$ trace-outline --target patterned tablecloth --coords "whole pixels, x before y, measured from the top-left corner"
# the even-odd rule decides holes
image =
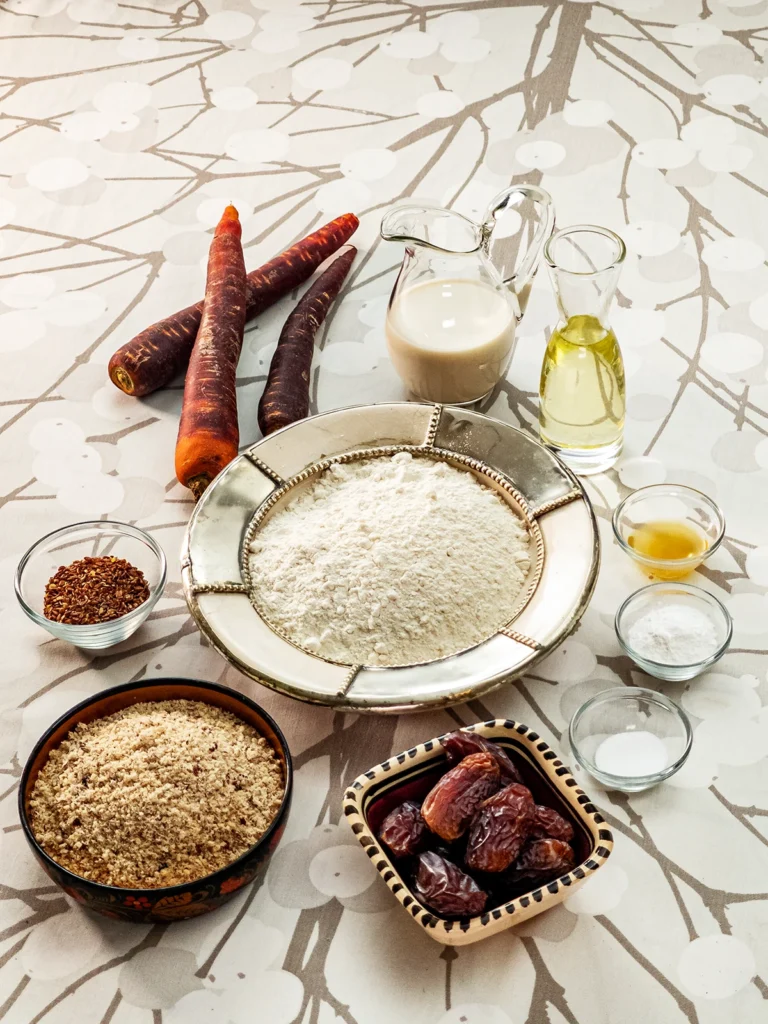
[[[198,1024],[524,1024],[765,1023],[768,988],[768,733],[765,649],[768,645],[768,353],[768,143],[767,0],[608,0],[593,3],[490,0],[306,0],[5,0],[0,11],[0,558],[1,694],[0,1015],[7,1023]],[[578,632],[533,675],[452,712],[395,718],[347,716],[285,700],[245,679],[202,643],[182,600],[177,554],[192,504],[172,473],[180,386],[139,401],[122,396],[106,379],[112,350],[148,323],[199,297],[211,229],[228,199],[242,211],[247,264],[255,266],[330,217],[352,208],[361,215],[357,267],[319,339],[311,386],[314,410],[403,397],[385,349],[381,322],[400,254],[376,238],[382,208],[402,196],[429,198],[476,217],[500,187],[523,181],[541,182],[555,198],[559,223],[602,222],[623,234],[629,249],[614,321],[628,369],[629,409],[625,457],[618,470],[589,482],[605,550],[597,592]],[[399,909],[338,817],[343,785],[371,764],[455,724],[508,715],[530,724],[565,755],[568,718],[584,699],[611,685],[648,683],[620,653],[611,623],[617,603],[643,580],[610,541],[610,509],[633,487],[666,480],[696,485],[723,503],[729,521],[726,543],[695,581],[721,595],[736,621],[733,648],[713,673],[663,691],[681,700],[696,729],[692,757],[673,782],[631,799],[585,784],[616,832],[616,853],[603,871],[564,905],[514,931],[457,952],[435,944]],[[45,726],[73,703],[110,685],[150,676],[175,674],[220,680],[261,700],[286,731],[296,764],[296,795],[286,835],[265,879],[214,915],[165,926],[135,926],[88,916],[48,882],[26,849],[16,814],[16,784],[29,749]],[[103,515],[139,523],[169,554],[169,586],[147,625],[121,647],[97,658],[55,641],[25,620],[13,597],[12,574],[21,552],[40,535],[70,522]],[[539,276],[507,379],[485,406],[486,412],[535,429],[537,374],[554,311],[548,280]],[[242,440],[257,438],[256,406],[278,332],[292,301],[285,299],[246,333],[239,388]]]

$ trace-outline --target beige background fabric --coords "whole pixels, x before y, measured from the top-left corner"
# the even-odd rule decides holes
[[[10,1024],[203,1024],[575,1024],[759,1024],[768,1015],[768,717],[768,515],[767,381],[768,247],[768,4],[763,0],[616,0],[597,3],[287,0],[7,0],[0,7],[0,626],[0,1016]],[[623,234],[629,249],[613,321],[627,364],[629,400],[625,457],[617,470],[589,482],[605,550],[597,592],[579,631],[532,676],[452,712],[396,718],[346,716],[289,702],[247,681],[202,644],[182,601],[177,555],[192,504],[172,474],[180,386],[136,402],[106,381],[110,352],[150,322],[200,297],[210,232],[227,200],[240,208],[250,269],[333,216],[351,208],[361,215],[356,266],[318,341],[312,381],[314,410],[403,397],[383,344],[383,314],[401,254],[376,238],[383,208],[403,196],[427,198],[476,217],[499,188],[525,180],[542,183],[555,197],[559,223],[600,222]],[[510,715],[536,728],[568,761],[566,723],[582,700],[611,685],[647,682],[620,653],[611,625],[616,606],[643,579],[611,543],[610,510],[633,487],[665,480],[693,484],[724,505],[729,533],[720,552],[694,580],[723,598],[736,621],[733,648],[713,673],[663,691],[682,702],[696,729],[692,757],[672,783],[635,797],[606,793],[579,777],[615,830],[617,850],[605,869],[563,906],[493,940],[457,951],[440,949],[402,913],[338,818],[343,785],[374,762],[459,723]],[[107,686],[152,675],[185,675],[224,681],[261,701],[287,732],[298,774],[288,830],[266,878],[214,915],[168,926],[138,927],[87,916],[48,882],[25,849],[16,814],[16,785],[27,754],[42,730],[69,706]],[[13,597],[12,576],[20,554],[40,535],[70,522],[102,515],[137,523],[158,538],[169,556],[169,586],[147,625],[122,646],[97,658],[54,641],[25,620]],[[538,277],[507,379],[484,407],[491,414],[535,429],[538,370],[555,309],[544,274]],[[243,443],[257,439],[256,406],[279,329],[292,304],[288,297],[247,331],[238,386]]]

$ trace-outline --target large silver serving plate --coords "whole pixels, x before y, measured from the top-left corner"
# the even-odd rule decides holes
[[[472,411],[429,404],[393,403],[340,410],[303,420],[254,444],[225,469],[202,496],[189,523],[182,555],[182,578],[186,599],[199,628],[222,655],[250,677],[293,698],[357,712],[401,712],[445,706],[473,699],[531,668],[569,634],[580,618],[594,589],[599,560],[599,541],[593,512],[580,482],[544,447],[519,429]],[[372,667],[331,662],[297,646],[264,620],[251,598],[248,544],[265,519],[332,463],[353,461],[404,450],[470,470],[485,484],[494,488],[525,522],[531,535],[531,573],[513,618],[486,640],[453,656],[403,667]]]

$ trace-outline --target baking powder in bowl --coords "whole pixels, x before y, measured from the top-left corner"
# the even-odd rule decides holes
[[[658,664],[675,665],[691,665],[705,660],[715,653],[719,645],[718,635],[714,623],[706,614],[689,605],[669,603],[652,608],[631,625],[627,634],[628,644],[636,654]]]
[[[405,453],[332,466],[260,527],[251,545],[250,562],[253,598],[266,620],[300,646],[331,660],[349,664],[390,665],[412,664],[450,655],[488,638],[512,618],[530,567],[528,531],[506,502],[472,474],[442,462]]]

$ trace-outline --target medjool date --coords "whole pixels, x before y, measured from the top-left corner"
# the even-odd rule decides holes
[[[473,818],[469,831],[465,861],[466,866],[472,870],[495,873],[506,870],[518,857],[529,834],[534,820],[535,806],[531,792],[525,786],[513,783],[486,799]]]
[[[433,852],[420,853],[414,888],[414,892],[423,903],[442,916],[453,917],[474,916],[480,914],[484,910],[488,895],[476,883],[473,879],[454,864]]]
[[[500,769],[503,784],[514,782],[522,783],[522,779],[517,769],[504,749],[499,745],[474,732],[456,731],[446,735],[441,741],[450,765],[455,765],[465,757],[478,752],[486,752],[491,753]]]
[[[439,779],[422,804],[421,812],[427,826],[444,840],[451,841],[456,839],[467,829],[473,816],[484,800],[500,787],[500,771],[495,759],[487,752],[479,752],[466,757]]]
[[[535,879],[540,882],[549,880],[567,872],[573,867],[575,860],[574,852],[571,846],[566,842],[551,838],[533,840],[525,848],[518,859],[515,868],[515,875],[519,878],[527,877]]]
[[[532,838],[552,838],[567,842],[573,838],[574,833],[573,826],[553,808],[542,805],[536,805],[533,827],[531,831]]]
[[[379,831],[379,838],[395,857],[403,857],[416,854],[427,845],[428,831],[419,806],[415,801],[406,801],[388,813],[381,825]]]

